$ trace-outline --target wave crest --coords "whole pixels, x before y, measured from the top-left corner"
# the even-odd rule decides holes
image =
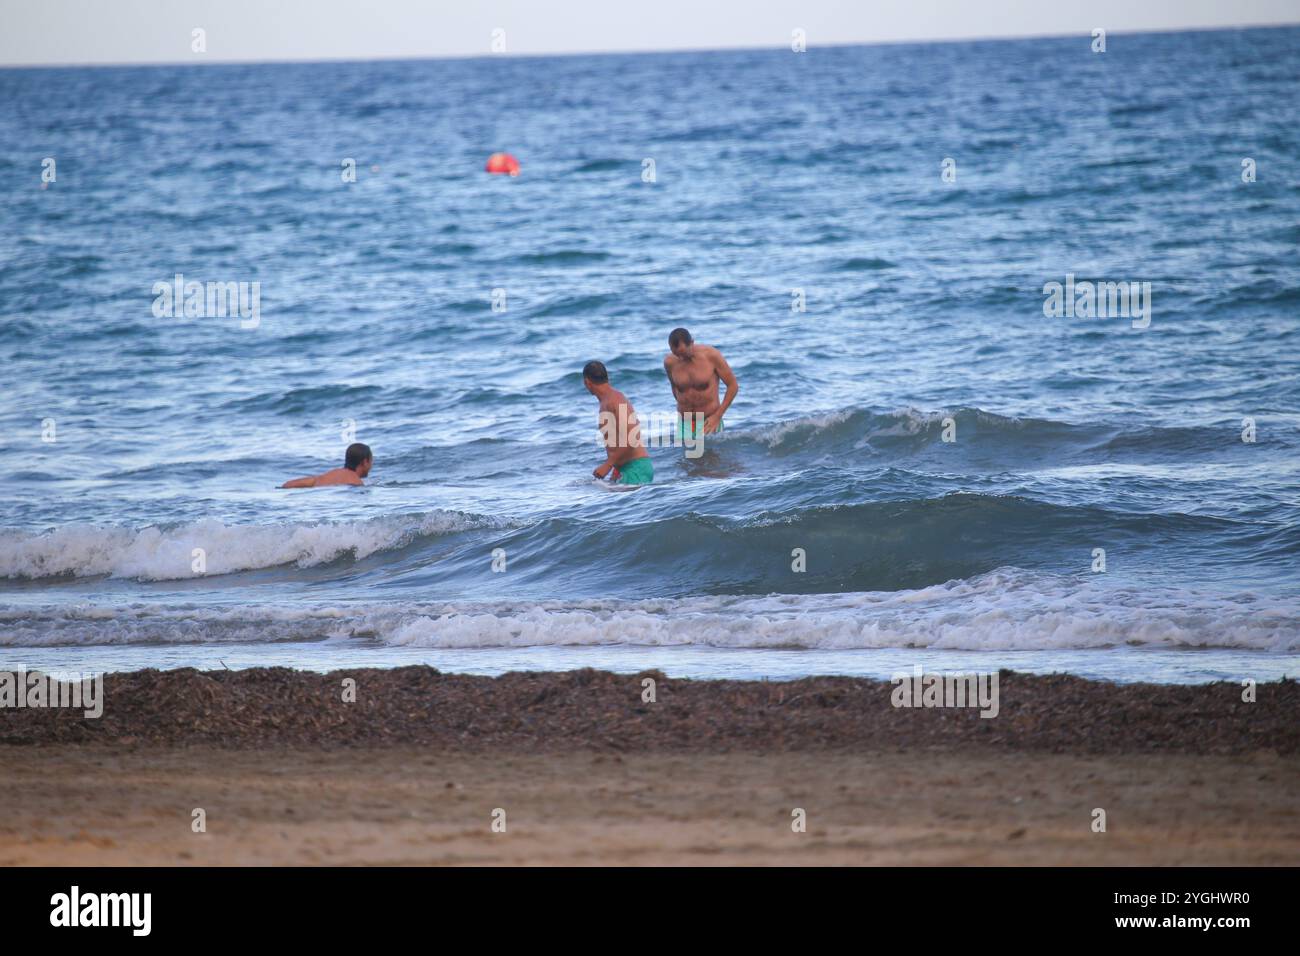
[[[283,566],[312,567],[347,556],[359,559],[381,551],[402,547],[420,539],[505,524],[497,519],[451,511],[434,511],[415,515],[391,516],[358,521],[256,525],[227,525],[215,519],[137,529],[72,524],[44,533],[10,532],[0,544],[0,575],[13,579],[106,576],[151,581],[179,580]],[[203,571],[195,571],[196,549],[202,549]]]

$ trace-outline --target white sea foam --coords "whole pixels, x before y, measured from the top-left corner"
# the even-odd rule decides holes
[[[376,552],[399,547],[420,536],[442,534],[499,524],[497,520],[448,511],[436,511],[413,515],[380,517],[371,520],[267,525],[227,525],[213,519],[172,526],[155,526],[133,529],[71,524],[46,533],[10,532],[0,539],[0,577],[27,578],[110,576],[150,581],[194,579],[195,549],[202,549],[206,576],[288,565],[306,567],[326,563],[348,554],[359,559]]]
[[[1248,594],[1214,595],[1183,590],[1103,587],[1075,578],[1005,569],[978,577],[915,590],[834,594],[746,596],[701,596],[630,601],[550,601],[530,603],[419,603],[242,606],[225,608],[144,604],[110,608],[95,605],[38,607],[0,606],[0,647],[148,643],[192,644],[361,639],[392,646],[446,649],[616,645],[853,650],[907,648],[986,651],[1088,649],[1125,645],[1173,648],[1213,647],[1285,653],[1300,651],[1300,603]]]
[[[797,648],[831,650],[913,647],[952,650],[1032,650],[1099,648],[1123,644],[1169,647],[1227,647],[1285,652],[1300,650],[1300,607],[1261,606],[1248,596],[1232,599],[1203,597],[1183,592],[1110,589],[1105,591],[1061,585],[1046,591],[1025,586],[1004,572],[917,590],[826,595],[781,595],[762,597],[712,597],[580,605],[544,604],[501,611],[464,609],[414,616],[382,638],[390,644],[438,647],[631,644],[656,646],[695,645],[730,648]]]

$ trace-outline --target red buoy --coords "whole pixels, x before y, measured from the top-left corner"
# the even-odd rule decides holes
[[[520,165],[517,159],[508,153],[493,153],[488,159],[485,168],[488,173],[499,174],[507,174],[513,177],[519,175]]]

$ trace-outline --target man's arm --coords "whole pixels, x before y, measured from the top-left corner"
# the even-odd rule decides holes
[[[599,479],[605,478],[617,465],[615,458],[616,449],[612,447],[608,447],[606,460],[593,471],[593,476]]]
[[[286,482],[280,487],[285,489],[294,488],[314,487],[316,482],[316,476],[310,476],[291,480]]]
[[[615,431],[617,427],[617,418],[615,413],[610,409],[602,405],[599,414],[599,426],[607,453],[606,460],[593,471],[593,476],[598,479],[604,479],[615,466],[614,458],[615,452]]]
[[[737,378],[722,354],[715,350],[714,367],[721,381],[726,387],[726,394],[717,411],[706,419],[703,431],[706,435],[715,431],[720,421],[738,394],[739,388]]]

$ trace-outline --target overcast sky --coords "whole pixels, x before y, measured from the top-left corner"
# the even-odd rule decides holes
[[[0,0],[0,65],[471,56],[492,53],[493,31],[503,29],[506,54],[521,54],[788,46],[794,28],[805,30],[808,46],[910,40],[1089,33],[1097,26],[1115,32],[1300,22],[1300,0]],[[206,53],[191,52],[193,29],[206,31]]]

